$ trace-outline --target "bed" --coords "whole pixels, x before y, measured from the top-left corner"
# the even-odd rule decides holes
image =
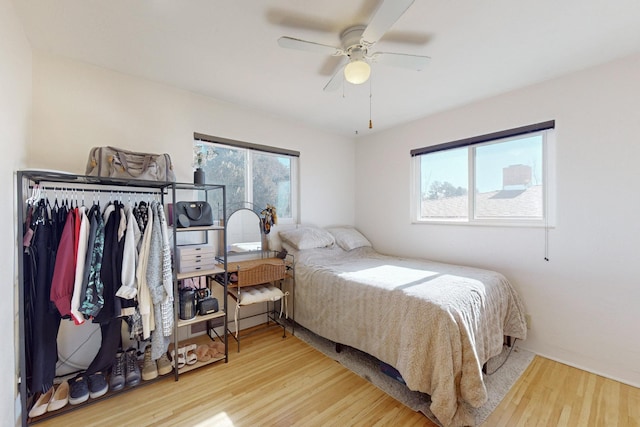
[[[386,256],[376,252],[366,238],[351,227],[324,229],[313,227],[300,227],[295,229],[279,231],[283,247],[295,255],[295,289],[296,322],[315,333],[334,342],[357,348],[396,368],[410,389],[428,393],[431,397],[430,409],[443,425],[473,425],[474,421],[469,407],[480,407],[488,399],[483,379],[482,366],[491,358],[501,353],[505,336],[526,339],[526,323],[523,305],[514,288],[503,275],[493,271],[421,260]]]

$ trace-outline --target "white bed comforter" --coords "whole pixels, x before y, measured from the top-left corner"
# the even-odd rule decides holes
[[[523,305],[518,295],[503,275],[492,271],[420,260],[384,256],[367,247],[346,252],[338,247],[296,251],[295,320],[304,327],[332,341],[357,348],[395,367],[400,372],[409,389],[429,393],[432,401],[430,409],[443,425],[474,425],[469,406],[480,407],[487,400],[487,392],[483,381],[482,366],[490,358],[501,353],[504,334],[521,339],[526,338],[526,325]]]

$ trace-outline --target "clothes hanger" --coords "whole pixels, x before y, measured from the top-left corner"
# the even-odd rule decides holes
[[[58,190],[56,186],[54,189],[54,196],[55,198],[53,208],[54,209],[57,211],[60,207],[58,201]]]
[[[46,202],[46,206],[50,213],[52,209],[52,206],[45,187],[43,187],[43,194],[42,192],[43,197]]]
[[[26,201],[27,204],[34,205],[36,201],[38,201],[40,198],[41,193],[41,189],[39,184],[34,184],[31,195]]]

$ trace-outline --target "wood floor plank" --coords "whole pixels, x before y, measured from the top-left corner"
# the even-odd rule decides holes
[[[295,337],[281,338],[281,330],[273,329],[258,332],[242,340],[242,352],[237,353],[235,342],[230,340],[230,363],[218,363],[184,374],[177,383],[171,377],[40,422],[37,426],[103,426],[124,425],[147,426],[239,427],[250,426],[324,426],[328,425],[361,426],[436,426],[425,417],[409,409],[368,382]],[[610,425],[624,427],[640,426],[640,389],[610,380],[537,356],[483,426],[487,427],[506,426],[561,426],[574,427]]]

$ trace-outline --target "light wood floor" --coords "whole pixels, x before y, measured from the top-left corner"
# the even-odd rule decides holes
[[[182,375],[177,383],[170,378],[134,390],[39,423],[38,426],[219,426],[230,427],[253,426],[433,426],[424,416],[402,405],[369,383],[289,334],[286,339],[281,339],[281,330],[274,328],[243,339],[241,353],[235,352],[235,342],[230,338],[230,360],[228,364],[222,362]],[[640,426],[640,390],[542,358],[538,356],[483,426]]]

